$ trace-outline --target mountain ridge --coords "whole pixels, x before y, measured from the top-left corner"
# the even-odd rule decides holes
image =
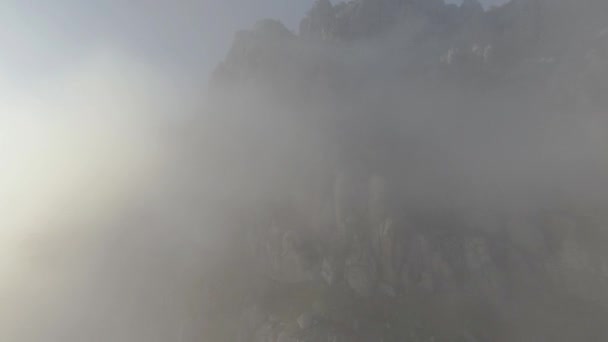
[[[600,94],[607,89],[608,41],[603,21],[608,7],[603,1],[516,0],[486,12],[476,0],[458,6],[436,1],[398,0],[355,0],[333,5],[327,0],[318,0],[303,20],[298,33],[291,32],[276,20],[263,20],[251,30],[239,32],[229,53],[212,77],[209,98],[211,113],[206,126],[227,133],[213,141],[227,156],[220,170],[237,191],[228,195],[239,213],[230,219],[240,260],[230,268],[237,280],[218,277],[213,288],[229,291],[230,283],[241,282],[251,285],[223,303],[227,315],[217,319],[235,323],[225,330],[239,330],[225,341],[499,341],[544,340],[567,341],[608,336],[602,321],[608,312],[603,285],[608,281],[608,255],[603,251],[608,235],[604,227],[606,157],[602,149],[606,99]]]

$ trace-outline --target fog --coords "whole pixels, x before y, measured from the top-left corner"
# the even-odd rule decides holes
[[[69,62],[21,82],[14,82],[16,71],[4,66],[0,100],[0,341],[128,341],[487,341],[604,340],[608,335],[603,323],[608,316],[607,207],[608,203],[607,104],[601,93],[607,89],[608,49],[604,24],[606,5],[589,0],[584,11],[566,4],[546,5],[542,23],[529,24],[525,4],[535,2],[521,0],[497,10],[464,15],[455,7],[425,8],[391,21],[367,21],[362,7],[345,25],[336,13],[328,27],[309,12],[310,23],[291,30],[272,20],[242,24],[244,30],[214,48],[233,46],[210,55],[227,55],[207,80],[196,66],[196,58],[187,58],[186,72],[161,62],[157,54],[138,53],[109,42],[73,54]],[[526,30],[539,34],[539,41],[528,41]],[[560,21],[560,15],[572,15],[573,23]],[[315,324],[301,323],[310,315]]]

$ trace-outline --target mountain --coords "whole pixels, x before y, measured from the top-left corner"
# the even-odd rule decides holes
[[[486,12],[477,0],[466,0],[461,6],[447,5],[441,0],[353,0],[333,5],[329,0],[317,0],[295,34],[276,20],[261,20],[253,29],[238,32],[227,56],[213,74],[209,89],[209,115],[203,119],[206,143],[218,151],[213,163],[223,186],[220,197],[231,206],[225,213],[232,238],[214,273],[204,283],[208,294],[206,330],[218,341],[547,341],[600,340],[608,339],[608,298],[604,287],[608,284],[606,184],[608,161],[604,150],[608,83],[608,3],[601,0],[515,0]]]

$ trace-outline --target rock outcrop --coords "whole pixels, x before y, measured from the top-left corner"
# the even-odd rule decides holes
[[[230,53],[211,79],[211,99],[220,113],[238,113],[242,116],[219,115],[210,119],[211,124],[233,129],[220,143],[232,154],[228,171],[245,164],[252,170],[237,175],[243,191],[251,191],[245,205],[255,214],[244,215],[243,229],[252,249],[240,266],[257,274],[262,288],[245,294],[253,308],[240,317],[239,341],[467,341],[574,340],[591,335],[608,337],[601,320],[608,317],[608,298],[602,289],[608,282],[608,255],[605,251],[605,213],[574,206],[581,196],[559,197],[570,190],[571,173],[587,171],[578,163],[572,170],[560,161],[544,164],[538,160],[556,153],[535,135],[550,131],[549,142],[578,141],[579,136],[560,135],[569,129],[552,125],[556,122],[577,123],[569,113],[603,122],[606,106],[608,51],[605,17],[593,12],[607,9],[603,0],[585,0],[574,7],[561,0],[516,0],[486,12],[476,0],[465,0],[461,6],[447,5],[440,0],[353,0],[333,5],[329,0],[317,0],[295,34],[273,20],[262,21],[251,30],[238,33]],[[589,320],[588,328],[577,326],[568,331],[556,321]],[[231,302],[223,312],[240,313],[244,303]],[[556,171],[556,177],[538,177],[538,169]],[[555,310],[562,303],[573,310]],[[534,180],[518,178],[522,172]]]

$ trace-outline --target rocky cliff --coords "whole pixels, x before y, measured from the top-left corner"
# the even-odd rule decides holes
[[[608,338],[605,323],[608,318],[608,267],[605,184],[606,159],[602,150],[608,90],[608,7],[605,1],[514,0],[504,6],[485,11],[476,0],[466,0],[460,7],[437,0],[353,0],[333,5],[329,0],[317,0],[295,34],[273,19],[261,21],[251,30],[239,32],[225,61],[218,67],[211,80],[209,129],[220,128],[226,134],[214,141],[223,153],[220,169],[233,186],[227,197],[234,207],[230,220],[235,228],[230,251],[237,251],[204,283],[209,294],[208,328],[218,341],[597,341]]]

